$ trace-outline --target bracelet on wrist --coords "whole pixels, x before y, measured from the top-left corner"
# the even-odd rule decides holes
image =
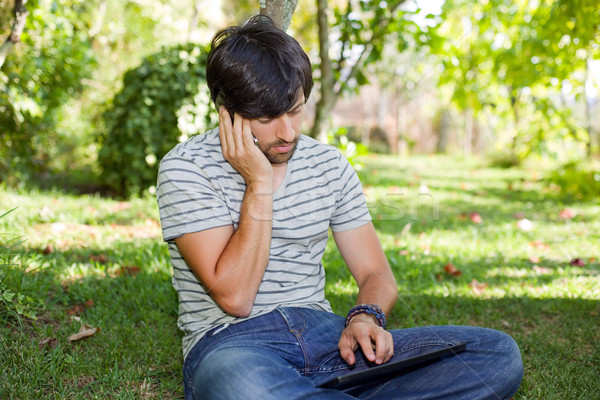
[[[382,310],[380,306],[372,304],[361,304],[354,307],[349,311],[345,321],[345,326],[348,326],[352,318],[359,314],[366,314],[373,315],[376,319],[378,323],[383,329],[387,329],[387,320],[385,314]]]

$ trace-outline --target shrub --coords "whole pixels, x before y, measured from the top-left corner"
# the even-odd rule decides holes
[[[207,127],[216,123],[216,115],[211,109],[208,91],[205,84],[205,67],[208,48],[193,43],[166,48],[145,58],[140,66],[127,72],[124,77],[123,88],[114,98],[112,106],[104,115],[106,130],[99,138],[101,148],[98,155],[99,164],[103,172],[103,179],[118,195],[125,196],[142,193],[155,184],[160,159],[180,141],[185,140],[189,134],[202,133]]]
[[[552,173],[546,180],[548,185],[557,189],[561,194],[572,197],[576,200],[588,200],[598,196],[600,193],[600,170],[583,166],[576,162],[572,162],[562,166]]]

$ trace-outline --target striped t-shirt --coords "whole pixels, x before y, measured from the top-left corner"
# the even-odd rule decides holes
[[[322,260],[328,237],[328,229],[343,231],[358,227],[371,220],[360,182],[353,168],[337,149],[302,135],[293,156],[288,162],[284,180],[273,196],[273,211],[272,234],[269,262],[258,290],[250,316],[246,318],[234,317],[223,312],[207,293],[197,278],[188,267],[173,240],[185,234],[227,225],[238,226],[242,201],[246,187],[243,178],[223,157],[218,128],[204,134],[195,136],[171,150],[161,161],[158,178],[157,197],[164,240],[168,243],[173,267],[173,285],[179,296],[179,311],[178,326],[184,332],[183,345],[184,357],[208,330],[221,325],[232,324],[269,312],[279,306],[297,306],[332,311],[324,295],[325,275]]]

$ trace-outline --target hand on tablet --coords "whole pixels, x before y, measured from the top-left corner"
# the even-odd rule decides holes
[[[338,343],[338,348],[341,356],[349,365],[353,365],[356,361],[355,352],[360,348],[367,360],[376,364],[382,364],[388,362],[392,357],[394,353],[394,345],[392,335],[387,331],[380,327],[373,316],[366,314],[360,314],[352,318],[348,325],[342,332],[340,339]]]

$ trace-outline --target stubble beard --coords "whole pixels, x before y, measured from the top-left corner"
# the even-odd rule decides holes
[[[279,141],[269,144],[266,150],[261,149],[268,160],[272,164],[283,164],[289,161],[292,157],[297,147],[299,137],[294,140],[295,141],[289,142],[283,141]],[[284,153],[277,153],[279,152],[272,153],[271,150],[275,147],[290,145],[291,143],[292,147],[288,152]]]

